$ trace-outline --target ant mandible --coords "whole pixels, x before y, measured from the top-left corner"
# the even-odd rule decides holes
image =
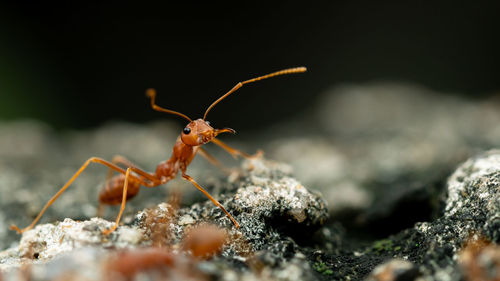
[[[90,157],[66,183],[45,205],[33,222],[24,229],[20,229],[14,225],[9,228],[16,230],[19,234],[33,228],[44,213],[87,167],[91,163],[99,163],[119,173],[108,180],[99,195],[99,204],[112,205],[121,204],[120,211],[112,228],[102,231],[105,236],[117,229],[127,201],[138,194],[140,186],[155,187],[166,183],[175,177],[180,169],[183,179],[190,182],[223,211],[236,227],[239,228],[239,224],[224,207],[190,176],[186,174],[186,170],[198,151],[215,166],[220,166],[217,160],[206,152],[201,146],[209,142],[215,143],[234,157],[241,156],[248,158],[252,156],[230,147],[215,137],[222,133],[236,133],[233,129],[228,128],[220,129],[215,129],[205,120],[208,113],[215,105],[246,84],[281,75],[305,72],[306,67],[297,67],[282,70],[237,83],[233,88],[210,105],[204,113],[203,119],[193,120],[181,113],[161,107],[155,104],[156,93],[155,89],[149,89],[145,92],[151,101],[151,106],[154,110],[180,116],[191,122],[183,129],[174,146],[171,158],[158,164],[155,173],[149,173],[137,167],[123,157],[117,156],[110,162],[97,157]],[[119,164],[127,166],[126,170],[117,165]]]

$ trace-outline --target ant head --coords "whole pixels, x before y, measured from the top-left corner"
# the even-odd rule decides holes
[[[196,119],[198,120],[191,121],[183,130],[181,135],[181,139],[183,143],[189,146],[197,146],[205,144],[209,142],[219,134],[225,132],[236,133],[233,129],[226,128],[222,129],[215,129],[211,127],[209,122],[202,119]]]
[[[189,121],[190,122],[184,129],[181,135],[181,139],[184,144],[191,146],[198,146],[209,142],[219,134],[225,132],[236,133],[233,129],[226,128],[224,129],[215,129],[211,127],[208,121],[205,121],[207,115],[212,108],[221,101],[244,85],[265,79],[281,75],[304,72],[306,71],[306,67],[296,67],[274,72],[266,75],[261,76],[238,83],[228,92],[212,103],[207,109],[204,114],[203,119],[192,120],[187,116],[179,112],[160,107],[155,103],[156,93],[155,89],[147,89],[146,94],[151,100],[151,106],[154,110],[171,114],[177,115]]]

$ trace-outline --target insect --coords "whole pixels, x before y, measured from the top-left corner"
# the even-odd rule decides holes
[[[106,166],[119,174],[110,178],[99,194],[99,203],[106,205],[121,205],[113,227],[103,231],[104,236],[117,229],[127,201],[139,193],[140,186],[153,187],[165,184],[181,172],[182,178],[190,182],[218,207],[219,207],[238,229],[239,224],[224,207],[190,176],[186,173],[186,169],[198,152],[216,166],[221,166],[218,161],[204,150],[201,146],[207,143],[212,142],[228,152],[234,157],[240,156],[248,158],[251,156],[227,145],[216,138],[221,133],[236,133],[232,128],[214,129],[206,119],[207,115],[214,106],[244,85],[261,80],[281,75],[305,72],[306,67],[296,67],[282,70],[237,83],[233,88],[212,103],[206,110],[202,119],[193,120],[184,114],[158,106],[155,102],[157,92],[153,89],[148,89],[145,94],[150,98],[152,110],[177,115],[189,121],[174,145],[170,159],[159,163],[154,173],[147,172],[133,164],[125,158],[120,156],[115,157],[111,162],[97,157],[90,157],[45,205],[32,223],[23,229],[19,229],[16,225],[10,225],[12,230],[22,233],[34,227],[44,213],[87,167],[91,163],[96,163]],[[118,165],[127,166],[126,170]]]

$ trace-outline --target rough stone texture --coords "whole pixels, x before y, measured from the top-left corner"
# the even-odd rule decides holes
[[[468,222],[474,222],[475,224],[467,227],[472,229],[481,233],[494,242],[500,242],[500,150],[493,150],[486,153],[470,159],[460,166],[450,178],[448,182],[448,197],[446,203],[445,215],[451,219]],[[455,232],[459,233],[463,232],[464,226],[455,224]]]
[[[467,160],[450,177],[447,184],[447,193],[446,208],[442,216],[432,221],[417,223],[414,228],[408,229],[386,239],[375,242],[370,250],[376,250],[384,256],[396,256],[413,262],[417,265],[425,280],[462,280],[464,270],[470,274],[467,267],[487,264],[491,265],[490,271],[497,272],[500,268],[496,258],[500,253],[500,249],[494,245],[498,242],[498,234],[499,228],[497,223],[500,212],[498,201],[500,196],[500,167],[498,160],[500,156],[500,151],[493,150]],[[463,255],[466,244],[473,244],[485,240],[481,249],[492,245],[484,256],[476,255],[470,255],[467,263],[459,264],[459,256]],[[474,278],[470,280],[478,280]]]
[[[499,243],[500,219],[500,150],[492,150],[468,160],[459,167],[448,180],[448,194],[444,216],[432,222],[421,223],[416,226],[416,230],[426,237],[427,249],[426,256],[435,258],[448,259],[448,264],[444,266],[437,264],[430,264],[430,268],[435,269],[435,280],[446,280],[446,274],[457,275],[455,270],[458,254],[467,242],[474,241],[480,239],[486,239],[495,243]]]
[[[432,215],[439,215],[441,204],[439,197],[448,177],[460,163],[482,151],[500,146],[500,100],[496,98],[470,100],[457,95],[440,93],[411,84],[383,83],[378,82],[361,85],[341,85],[328,90],[311,110],[302,119],[271,128],[265,135],[273,139],[263,148],[269,157],[291,164],[295,168],[294,173],[305,185],[313,187],[321,192],[327,201],[332,218],[344,220],[374,229],[374,225],[386,230],[382,235],[393,234],[402,229],[392,228],[395,224],[411,228],[414,222],[426,220]]]
[[[56,225],[49,224],[39,225],[23,234],[19,246],[19,255],[23,258],[43,260],[49,260],[55,256],[79,248],[98,245],[107,248],[111,247],[116,248],[120,248],[137,246],[142,239],[143,233],[140,229],[136,229],[125,226],[120,227],[113,235],[107,237],[101,234],[103,230],[112,227],[113,223],[99,218],[94,218],[88,221],[76,222],[68,218]]]
[[[416,86],[380,83],[337,87],[326,93],[323,99],[302,118],[248,135],[229,136],[223,141],[251,154],[259,147],[266,153],[264,158],[247,161],[233,160],[224,152],[207,144],[207,149],[226,165],[233,168],[229,176],[197,157],[188,168],[189,174],[214,195],[243,226],[236,231],[226,216],[189,183],[178,179],[169,182],[166,188],[144,189],[128,204],[123,218],[124,226],[106,239],[99,232],[111,222],[119,210],[109,207],[102,219],[88,219],[96,215],[97,193],[105,178],[106,169],[93,164],[48,211],[37,228],[21,238],[7,229],[9,224],[27,225],[43,205],[86,159],[94,155],[110,160],[115,154],[123,155],[147,170],[153,171],[156,164],[169,156],[180,127],[164,122],[141,125],[110,123],[94,130],[56,133],[43,124],[26,121],[0,124],[0,250],[1,280],[18,280],[31,274],[33,280],[76,279],[99,280],[108,275],[113,263],[122,263],[131,256],[136,257],[138,275],[133,280],[153,280],[167,277],[188,280],[363,280],[384,272],[398,280],[418,272],[420,280],[474,280],[478,275],[493,281],[498,270],[500,152],[490,148],[500,148],[500,104],[496,99],[468,100],[460,96],[439,94]],[[228,239],[217,256],[207,260],[193,259],[183,242],[185,232],[195,230],[200,223],[213,223],[227,230]],[[172,198],[179,190],[183,191],[180,207]],[[164,264],[146,261],[163,256]],[[477,240],[481,246],[471,247]]]
[[[45,268],[40,266],[25,270],[28,275],[37,276],[35,280],[44,280],[48,276],[53,276],[63,264],[82,264],[78,260],[82,254],[88,257],[85,266],[86,270],[95,271],[108,259],[96,256],[101,255],[100,249],[109,249],[113,251],[126,248],[132,249],[150,246],[155,243],[155,234],[167,238],[162,246],[170,248],[176,252],[182,250],[180,245],[186,229],[190,229],[202,222],[216,223],[230,229],[229,240],[224,247],[221,259],[214,261],[212,266],[219,268],[226,263],[250,263],[263,264],[259,272],[249,273],[248,278],[256,278],[257,274],[278,280],[294,280],[298,278],[310,279],[314,274],[306,261],[306,256],[298,251],[298,245],[289,237],[294,235],[294,228],[299,227],[305,231],[315,231],[327,220],[327,210],[321,197],[310,192],[288,173],[292,170],[289,166],[259,158],[245,161],[236,178],[230,178],[225,181],[226,186],[224,194],[220,196],[220,200],[241,224],[241,228],[235,229],[231,222],[220,210],[209,201],[200,202],[184,208],[177,209],[166,203],[162,203],[155,207],[138,213],[129,225],[120,227],[109,236],[103,236],[102,231],[112,226],[111,222],[99,218],[78,222],[68,219],[55,224],[42,224],[24,233],[18,247],[2,252],[0,268],[6,270],[17,267],[22,263],[30,264],[34,260],[36,264],[47,263]],[[242,265],[211,272],[211,277],[227,281],[226,275],[238,276]],[[266,269],[266,261],[274,264],[274,269]],[[97,280],[105,273],[101,272],[91,278]],[[59,262],[46,263],[60,257]],[[7,274],[6,280],[11,280]]]
[[[169,122],[152,123],[147,126],[119,123],[106,124],[101,128],[87,132],[64,132],[59,136],[45,125],[34,121],[21,121],[10,123],[0,123],[0,171],[0,205],[6,210],[0,213],[0,248],[6,248],[19,239],[16,233],[8,230],[8,226],[13,223],[22,226],[28,225],[45,204],[88,158],[95,156],[110,160],[117,154],[123,155],[147,170],[153,170],[159,162],[170,156],[172,145],[180,129]],[[97,164],[91,164],[85,171],[45,214],[40,223],[70,218],[75,219],[85,219],[95,216],[97,212],[97,196],[106,176],[107,168]],[[154,190],[143,190],[135,200],[131,200],[126,210],[127,214],[132,214],[141,209],[160,203],[166,198],[170,189],[161,187]],[[196,178],[212,173],[220,176],[220,172],[205,165],[206,169],[196,168],[189,172]],[[112,220],[119,210],[115,207],[105,209],[104,218]],[[192,202],[192,197],[201,198],[192,188],[184,194],[186,203]],[[168,186],[174,189],[179,185],[180,180],[175,180]],[[194,167],[204,164],[202,160],[197,163],[192,163]]]

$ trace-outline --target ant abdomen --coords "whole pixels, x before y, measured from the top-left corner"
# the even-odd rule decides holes
[[[118,205],[122,203],[124,183],[125,181],[125,175],[121,174],[114,176],[106,182],[99,195],[99,202],[109,205]],[[126,199],[128,200],[132,198],[137,195],[139,191],[140,185],[139,183],[130,178],[129,179],[127,190],[127,194]]]

